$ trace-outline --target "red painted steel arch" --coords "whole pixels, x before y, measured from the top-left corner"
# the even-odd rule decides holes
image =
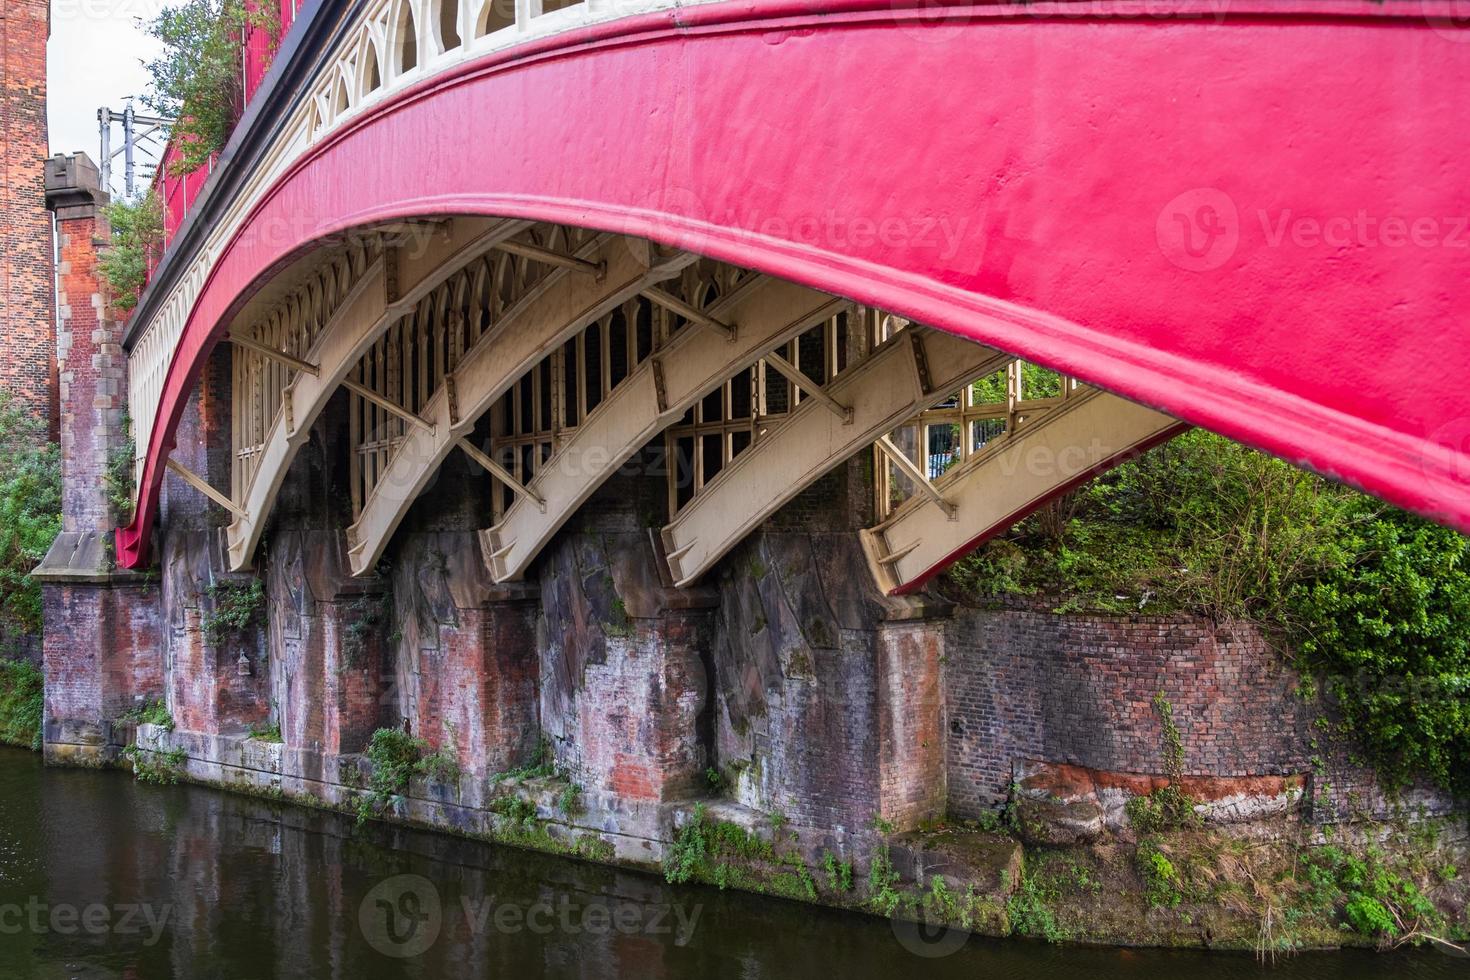
[[[748,0],[631,18],[489,56],[426,82],[343,127],[282,177],[218,260],[178,346],[152,433],[134,521],[117,536],[123,566],[143,562],[165,462],[184,403],[229,314],[270,270],[323,235],[380,220],[427,214],[480,213],[535,218],[641,235],[901,312],[1076,375],[1470,530],[1470,117],[1470,31],[1457,31],[1451,3],[1254,0],[912,7],[902,2]]]

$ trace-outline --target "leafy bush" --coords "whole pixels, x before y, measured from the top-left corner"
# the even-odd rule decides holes
[[[1140,845],[1136,855],[1138,868],[1145,885],[1145,895],[1151,907],[1177,907],[1183,898],[1180,886],[1180,876],[1172,861],[1152,843]]]
[[[61,528],[61,485],[59,448],[47,440],[46,426],[6,392],[0,392],[0,628],[32,634],[40,633],[42,625],[41,589],[29,574],[42,559]]]
[[[1307,880],[1311,887],[1311,900],[1318,909],[1340,909],[1349,926],[1356,932],[1387,944],[1411,936],[1437,933],[1445,924],[1444,918],[1432,902],[1401,869],[1391,866],[1385,853],[1377,847],[1370,847],[1359,856],[1330,845],[1311,850],[1304,859]]]
[[[162,44],[162,54],[146,64],[152,79],[152,94],[144,98],[152,109],[175,119],[171,140],[179,155],[172,166],[176,173],[187,174],[200,168],[225,145],[243,107],[242,64],[246,34],[252,28],[276,29],[270,3],[253,5],[245,0],[184,0],[180,4],[162,10],[146,27]]]
[[[151,190],[135,201],[120,200],[106,205],[105,214],[111,228],[111,243],[99,260],[99,272],[109,288],[109,303],[116,312],[124,314],[135,307],[151,268],[162,255],[164,226],[163,210],[160,198]]]
[[[1470,792],[1470,538],[1405,513],[1360,500],[1355,504],[1362,517],[1350,523],[1342,548],[1350,558],[1293,593],[1298,648],[1306,666],[1330,674],[1327,693],[1335,699],[1347,728],[1356,733],[1366,756],[1388,777],[1401,782],[1417,770],[1461,793]]]
[[[161,700],[148,700],[121,716],[120,721],[153,725],[161,727],[170,732],[174,729],[175,723],[165,702]]]
[[[178,783],[182,769],[187,759],[187,754],[182,747],[166,750],[153,750],[141,748],[137,745],[129,745],[122,753],[131,762],[135,776],[139,782],[161,785],[173,785]]]
[[[213,602],[213,608],[202,619],[202,628],[210,643],[219,644],[232,635],[247,628],[264,606],[265,597],[263,583],[258,579],[252,579],[247,585],[230,582],[218,582],[206,587],[206,594]]]
[[[41,747],[44,705],[43,676],[40,670],[27,661],[0,661],[0,743],[14,745],[39,751]]]
[[[1067,931],[1060,926],[1050,905],[1060,897],[1054,883],[1045,882],[1028,868],[1023,866],[1015,892],[1007,899],[1006,910],[1012,930],[1019,935],[1043,939],[1051,943],[1063,942],[1068,936]]]
[[[130,519],[134,505],[135,475],[134,467],[136,446],[133,436],[130,415],[124,411],[120,425],[125,436],[124,441],[109,452],[104,477],[104,485],[115,520],[121,523]]]
[[[382,811],[394,798],[405,792],[427,744],[397,728],[380,728],[373,733],[366,755],[372,764],[372,772],[368,786],[368,793],[358,801],[358,825]]]

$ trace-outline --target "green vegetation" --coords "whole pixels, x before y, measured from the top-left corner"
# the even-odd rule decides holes
[[[1038,594],[1055,599],[1060,611],[1085,610],[1119,613],[1191,611],[1219,618],[1240,617],[1262,624],[1305,672],[1327,675],[1319,689],[1341,716],[1340,727],[1390,781],[1403,782],[1417,770],[1462,794],[1470,785],[1470,539],[1212,434],[1194,430],[1131,461],[1017,525],[1013,530],[955,565],[947,577],[948,590],[963,602]]]
[[[119,314],[126,314],[134,308],[146,283],[150,268],[161,258],[164,245],[164,218],[162,204],[155,192],[150,189],[144,196],[133,201],[121,200],[108,204],[104,211],[111,229],[110,244],[99,259],[99,271],[108,288],[110,307]]]
[[[1016,934],[1045,940],[1052,943],[1061,942],[1069,935],[1058,923],[1052,905],[1061,895],[1054,882],[1032,872],[1029,867],[1023,866],[1016,888],[1008,900],[1006,909],[1011,928]]]
[[[44,709],[43,676],[40,670],[27,661],[0,661],[0,743],[23,747],[37,751],[41,749],[43,713]]]
[[[392,608],[391,599],[378,595],[363,595],[348,604],[349,622],[345,631],[342,646],[341,670],[360,668],[371,637],[381,633],[384,626],[391,620]]]
[[[219,644],[229,637],[247,628],[264,606],[265,599],[264,586],[260,579],[252,579],[247,585],[222,580],[207,587],[206,594],[212,601],[212,609],[203,616],[200,627],[211,644]]]
[[[904,902],[906,897],[897,887],[900,877],[892,863],[888,844],[880,844],[876,849],[869,865],[868,887],[868,905],[875,911],[884,915],[890,915],[897,911]]]
[[[365,755],[373,765],[366,792],[357,799],[358,826],[379,814],[406,791],[413,776],[417,774],[431,780],[446,783],[457,782],[462,774],[455,755],[446,746],[430,753],[429,743],[397,728],[380,728],[374,732]]]
[[[182,747],[168,750],[158,750],[146,749],[134,744],[123,750],[123,754],[131,763],[135,776],[139,782],[161,785],[173,785],[178,783],[183,766],[187,759],[187,754]]]
[[[283,738],[279,722],[275,722],[265,727],[252,728],[249,735],[249,739],[275,743],[283,743]]]
[[[575,816],[583,811],[583,807],[581,799],[582,787],[578,784],[569,781],[557,797],[557,807],[564,816],[571,817]]]
[[[125,409],[121,419],[121,428],[125,436],[124,441],[109,452],[103,478],[108,501],[113,511],[114,518],[120,523],[129,519],[132,513],[135,485],[134,467],[136,447],[132,432],[132,419]]]
[[[543,737],[538,743],[532,761],[522,766],[495,774],[492,778],[492,782],[513,779],[518,780],[553,777],[558,775],[551,746]]]
[[[1161,732],[1161,752],[1165,772],[1170,784],[1153,791],[1146,796],[1134,796],[1125,805],[1125,811],[1134,830],[1142,835],[1167,830],[1177,830],[1200,826],[1202,821],[1195,809],[1197,801],[1182,791],[1180,784],[1184,770],[1184,753],[1182,739],[1173,717],[1172,705],[1164,693],[1159,690],[1151,703],[1160,716]]]
[[[0,632],[39,633],[42,625],[41,587],[29,574],[42,559],[61,528],[61,484],[59,448],[47,440],[46,426],[7,392],[0,392]]]
[[[729,787],[730,781],[718,768],[708,767],[704,774],[705,780],[709,791],[712,795],[721,796]]]
[[[380,728],[374,732],[366,754],[372,765],[367,793],[358,800],[358,825],[379,813],[405,791],[427,744],[397,728]]]
[[[156,725],[167,731],[172,731],[176,725],[166,704],[163,700],[146,700],[123,715],[117,720],[127,723]]]
[[[254,5],[245,0],[188,0],[163,10],[146,27],[162,44],[162,54],[146,64],[152,79],[152,94],[144,98],[151,108],[176,120],[171,140],[180,156],[171,166],[176,174],[191,173],[207,163],[210,157],[224,147],[243,107],[242,66],[246,33],[252,28],[276,29],[269,4]]]
[[[823,867],[828,879],[828,886],[831,891],[843,893],[852,891],[853,885],[853,866],[851,861],[840,861],[834,853],[827,851],[823,853]]]
[[[1383,850],[1374,843],[1358,855],[1334,845],[1312,849],[1304,857],[1308,905],[1320,911],[1340,911],[1347,925],[1363,936],[1388,945],[1421,936],[1443,934],[1446,920],[1434,904],[1402,869],[1394,867]]]
[[[722,889],[733,887],[814,902],[819,896],[816,880],[798,852],[779,854],[772,843],[731,822],[710,820],[704,804],[697,804],[666,851],[664,864],[665,878],[670,883],[701,882],[715,885]]]
[[[1145,885],[1145,892],[1149,905],[1155,907],[1177,907],[1184,897],[1180,889],[1180,876],[1171,860],[1151,842],[1140,842],[1136,855],[1138,869]]]

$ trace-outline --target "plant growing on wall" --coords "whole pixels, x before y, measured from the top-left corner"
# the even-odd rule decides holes
[[[163,10],[146,27],[163,45],[163,53],[145,65],[152,77],[152,93],[144,98],[150,108],[175,119],[171,141],[178,155],[170,165],[177,175],[195,172],[224,147],[243,107],[243,82],[244,44],[251,28],[274,31],[278,28],[266,4],[254,6],[246,0],[188,0]]]
[[[131,416],[124,410],[121,421],[121,429],[124,435],[124,442],[110,450],[104,475],[104,485],[114,517],[119,523],[129,520],[134,506],[135,472],[134,467],[136,446],[132,433]]]
[[[247,585],[230,582],[218,582],[206,587],[206,594],[213,602],[213,609],[202,617],[201,626],[210,643],[218,644],[235,633],[244,630],[264,607],[264,588],[260,579],[252,579]]]
[[[99,258],[99,272],[108,289],[110,307],[117,313],[124,314],[133,309],[146,282],[149,269],[161,256],[163,248],[163,208],[158,196],[151,190],[135,201],[121,200],[108,204],[104,212],[111,229],[110,245]]]
[[[59,447],[47,441],[46,426],[6,392],[0,391],[0,627],[32,634],[40,632],[42,624],[41,588],[29,574],[45,555],[60,528],[61,492]]]

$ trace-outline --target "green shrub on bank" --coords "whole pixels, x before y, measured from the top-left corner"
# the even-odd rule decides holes
[[[43,708],[43,676],[41,671],[27,661],[0,661],[0,743],[23,747],[38,751],[41,747]]]
[[[1055,597],[1061,611],[1083,610],[1122,613],[1187,611],[1256,621],[1296,655],[1299,668],[1329,677],[1327,687],[1347,731],[1389,780],[1402,781],[1417,770],[1462,794],[1470,785],[1470,539],[1213,434],[1196,429],[1137,458],[1047,508],[960,562],[947,575],[947,588],[962,601],[1031,594]]]
[[[45,425],[5,392],[0,392],[0,630],[37,634],[43,625],[40,586],[30,576],[60,530],[61,489],[59,448],[49,441]]]

